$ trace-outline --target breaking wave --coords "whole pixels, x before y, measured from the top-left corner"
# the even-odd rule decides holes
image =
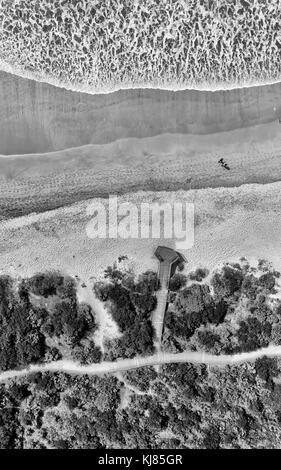
[[[281,0],[275,0],[160,0],[55,0],[2,0],[0,11],[0,66],[3,70],[70,89],[92,93],[105,93],[124,88],[160,88],[172,90],[187,89],[224,89],[272,83],[281,80]]]

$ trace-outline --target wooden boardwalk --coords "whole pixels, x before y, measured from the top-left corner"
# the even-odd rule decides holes
[[[160,290],[156,293],[157,299],[157,306],[154,312],[153,311],[152,323],[155,330],[155,341],[154,345],[157,352],[160,352],[161,348],[161,342],[165,315],[167,307],[169,288],[168,290],[169,283],[171,266],[169,262],[161,262],[159,270]]]
[[[155,332],[155,336],[154,345],[157,353],[161,352],[161,345],[164,322],[165,315],[167,308],[168,303],[169,285],[171,274],[172,267],[174,263],[178,263],[184,259],[178,252],[169,248],[165,247],[158,247],[155,254],[159,261],[159,267],[158,274],[160,285],[160,289],[156,294],[157,300],[157,304],[156,308],[153,313],[152,318],[152,324],[154,328]]]

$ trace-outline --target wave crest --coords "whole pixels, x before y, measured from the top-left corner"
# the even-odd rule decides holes
[[[190,88],[205,89],[231,88],[278,81],[281,76],[281,35],[280,28],[281,0],[227,1],[211,0],[106,0],[2,0],[0,12],[0,61],[4,70],[72,89],[94,93],[115,91],[122,88],[161,88],[173,90]]]

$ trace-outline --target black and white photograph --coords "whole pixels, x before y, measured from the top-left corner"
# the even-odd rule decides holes
[[[281,0],[0,0],[0,450],[90,450],[100,456],[96,464],[129,468],[162,465],[184,467],[184,450],[240,450],[281,449]]]

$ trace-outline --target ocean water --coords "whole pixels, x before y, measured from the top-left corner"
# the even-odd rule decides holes
[[[0,69],[71,89],[93,93],[105,93],[124,88],[162,88],[171,90],[186,89],[216,89],[248,86],[279,81],[281,76],[281,0],[95,0],[0,0]]]

